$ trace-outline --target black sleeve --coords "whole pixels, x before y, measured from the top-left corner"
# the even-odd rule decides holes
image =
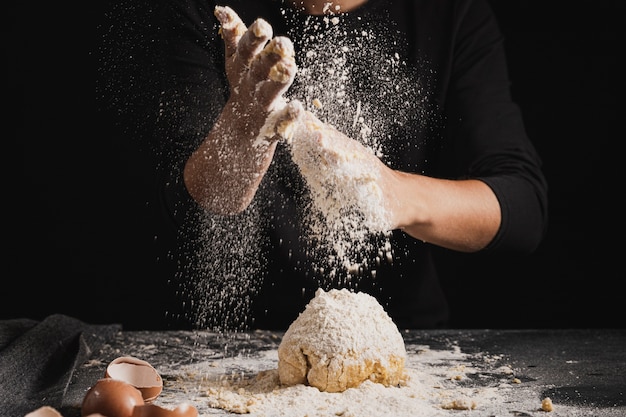
[[[223,44],[218,31],[218,23],[213,14],[214,2],[183,0],[167,1],[163,8],[161,20],[163,23],[161,40],[164,52],[164,73],[158,127],[159,178],[162,185],[161,203],[168,216],[179,226],[190,213],[200,209],[189,194],[183,182],[183,168],[188,158],[206,136],[226,101],[228,93],[226,77],[224,71],[224,59]]]
[[[497,235],[485,250],[490,251],[512,251],[520,253],[531,253],[539,244],[545,233],[547,225],[547,184],[541,169],[541,160],[525,130],[520,109],[512,100],[503,39],[494,15],[485,0],[469,0],[456,2],[452,65],[446,101],[447,126],[446,131],[453,144],[453,166],[462,167],[455,173],[460,177],[481,179],[492,188],[501,205],[502,221]]]

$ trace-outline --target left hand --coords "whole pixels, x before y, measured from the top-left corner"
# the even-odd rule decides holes
[[[390,230],[394,225],[393,207],[386,202],[394,200],[388,193],[389,187],[385,183],[390,177],[391,170],[368,148],[356,140],[352,139],[332,126],[321,121],[312,113],[304,110],[300,102],[294,101],[274,116],[288,120],[288,127],[282,135],[291,145],[292,158],[299,168],[310,188],[314,202],[324,211],[326,216],[339,215],[347,210],[355,210],[364,221],[364,226],[375,231]]]

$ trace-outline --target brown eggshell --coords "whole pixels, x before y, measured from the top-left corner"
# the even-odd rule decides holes
[[[135,406],[144,404],[144,400],[140,391],[132,385],[124,381],[110,378],[104,378],[98,380],[87,392],[83,400],[81,408],[81,416],[85,417],[94,414],[99,414],[111,417],[131,417]]]
[[[62,417],[62,416],[57,410],[52,407],[48,406],[43,406],[25,415],[24,417]]]
[[[105,374],[105,377],[121,380],[129,383],[141,391],[144,401],[147,403],[151,402],[159,396],[163,388],[163,382],[161,377],[153,366],[146,361],[130,356],[123,356],[115,359],[108,364]]]
[[[153,404],[147,404],[140,406],[135,406],[132,417],[198,417],[198,411],[194,406],[184,403],[173,409],[164,408]]]

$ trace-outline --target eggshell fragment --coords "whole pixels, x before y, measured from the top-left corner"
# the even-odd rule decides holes
[[[62,416],[57,410],[52,407],[48,406],[43,406],[25,415],[24,417],[62,417]]]
[[[104,378],[98,380],[87,392],[83,400],[81,408],[81,416],[85,417],[94,414],[100,414],[105,416],[124,417],[131,417],[135,406],[144,404],[144,400],[140,391],[132,385],[124,381],[110,378]]]
[[[194,406],[184,403],[173,409],[168,409],[152,404],[147,404],[135,407],[133,411],[132,417],[198,417],[198,411]]]
[[[105,374],[105,377],[124,381],[134,386],[139,389],[146,403],[151,402],[159,396],[163,388],[163,382],[161,377],[154,367],[146,361],[130,356],[123,356],[115,359],[108,364]]]

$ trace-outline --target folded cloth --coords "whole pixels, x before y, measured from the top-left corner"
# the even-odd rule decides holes
[[[63,399],[75,371],[79,367],[103,344],[112,338],[122,327],[118,324],[92,325],[68,316],[58,314],[49,316],[41,321],[25,319],[0,320],[0,414],[4,417],[21,417],[45,404],[59,410],[63,403]]]

